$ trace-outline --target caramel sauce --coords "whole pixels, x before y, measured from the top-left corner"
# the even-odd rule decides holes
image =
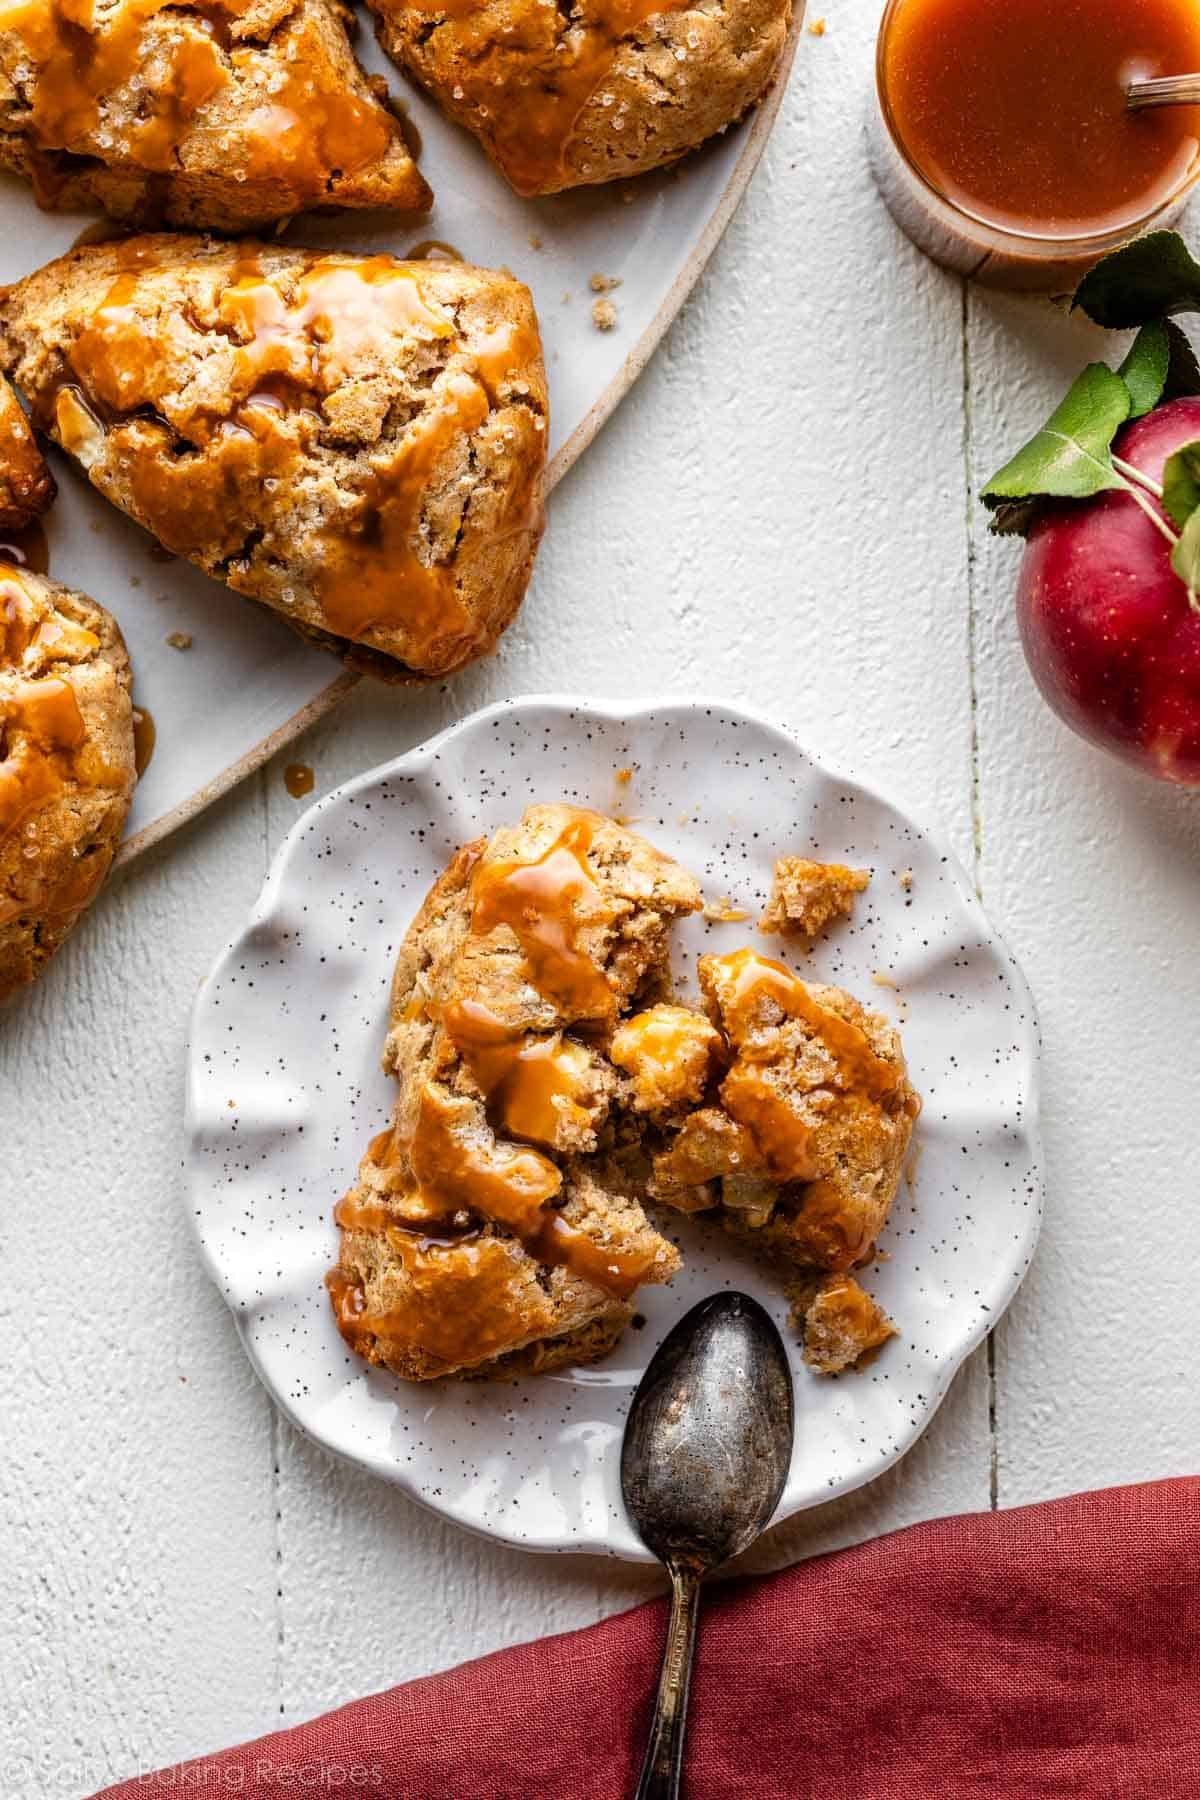
[[[293,763],[286,766],[284,773],[284,784],[289,795],[295,799],[303,798],[313,791],[315,784],[315,774],[310,765]]]
[[[427,1084],[421,1096],[416,1127],[407,1149],[413,1179],[425,1199],[441,1206],[446,1216],[467,1207],[507,1227],[524,1238],[539,1230],[543,1205],[558,1194],[563,1183],[560,1169],[536,1151],[501,1142],[475,1139],[455,1127],[461,1117],[458,1106]]]
[[[769,1041],[761,1046],[755,1036],[765,996],[787,1016],[801,1020],[826,1047],[837,1068],[836,1086],[877,1101],[896,1090],[902,1072],[876,1055],[862,1029],[819,1003],[803,982],[782,964],[744,948],[710,960],[723,973],[717,984],[724,1027],[736,1050],[736,1061],[721,1084],[721,1099],[729,1114],[752,1134],[768,1172],[779,1181],[811,1181],[819,1174],[811,1146],[811,1133],[794,1108],[785,1090],[771,1080],[772,1067],[778,1062],[779,1052]]]
[[[6,752],[0,762],[0,843],[12,835],[31,813],[59,794],[73,770],[74,757],[86,743],[87,733],[73,687],[64,679],[16,681],[0,693],[0,742]]]
[[[559,186],[568,178],[567,153],[579,117],[610,71],[624,42],[651,18],[682,9],[686,0],[584,0],[572,11],[570,28],[564,32],[561,10],[540,0],[508,0],[501,30],[497,25],[497,9],[475,0],[423,0],[409,9],[434,23],[453,21],[456,45],[471,74],[472,98],[486,96],[486,128],[496,159],[517,193],[528,196]],[[484,115],[484,105],[472,109]]]
[[[138,780],[143,776],[153,757],[157,741],[157,729],[155,720],[149,710],[134,704],[132,716],[135,752],[135,770]]]
[[[211,554],[214,545],[240,546],[248,520],[229,500],[274,481],[284,507],[300,441],[320,428],[321,403],[372,361],[392,357],[398,333],[450,340],[457,331],[451,312],[422,287],[423,267],[381,256],[358,260],[320,260],[298,278],[290,295],[253,258],[242,261],[220,300],[219,321],[233,348],[219,414],[204,404],[180,402],[168,422],[203,454],[180,459],[148,452],[130,457],[126,469],[137,515],[171,551],[196,558]],[[423,515],[428,492],[446,463],[488,418],[490,403],[519,359],[537,353],[536,342],[505,322],[485,336],[473,363],[464,355],[442,375],[429,403],[391,447],[372,456],[371,473],[325,536],[309,580],[329,630],[355,640],[374,627],[404,630],[407,659],[427,668],[452,667],[470,655],[478,634],[471,613],[458,594],[454,566],[424,559]],[[69,353],[74,378],[39,399],[39,411],[67,448],[87,463],[105,428],[142,409],[157,411],[162,393],[178,386],[172,339],[149,343],[139,297],[140,267],[122,271]],[[494,527],[497,538],[531,529],[540,509],[539,473],[533,458]],[[255,588],[234,563],[226,574],[231,586]]]
[[[252,0],[203,0],[184,13],[173,0],[121,0],[97,23],[98,7],[83,0],[0,0],[0,31],[15,35],[19,60],[35,72],[27,131],[40,149],[94,157],[115,165],[131,163],[166,178],[178,173],[180,144],[235,74],[255,74],[262,50],[234,39],[233,23],[250,11]],[[315,24],[301,23],[281,56],[271,60],[272,81],[260,104],[226,128],[235,145],[233,178],[277,181],[290,195],[313,198],[324,196],[334,175],[346,176],[385,157],[399,129],[380,105],[350,91],[317,45]],[[52,159],[42,158],[37,169],[40,201],[55,204],[56,173]],[[136,110],[124,99],[135,82],[141,84]],[[120,94],[121,113],[109,105]]]
[[[577,1102],[578,1087],[588,1068],[587,1051],[554,1035],[547,1037],[510,1029],[478,1001],[456,1001],[446,1008],[441,1019],[447,1035],[480,1086],[494,1124],[512,1136],[554,1148],[565,1118],[586,1126],[589,1114]]]
[[[414,261],[440,261],[463,262],[467,260],[455,247],[443,241],[434,239],[426,239],[419,242],[405,252],[405,260]]]
[[[547,1264],[565,1266],[574,1275],[620,1298],[628,1298],[653,1270],[658,1256],[657,1248],[618,1251],[604,1246],[588,1235],[571,1226],[560,1214],[551,1213],[546,1218],[536,1238],[529,1246],[533,1254]]]
[[[106,137],[115,152],[103,160],[135,161],[149,171],[172,172],[177,146],[199,111],[230,79],[212,30],[196,19],[170,36],[155,32],[155,81],[143,90],[144,108],[120,127],[108,126],[105,101],[138,75],[143,63],[143,42],[151,19],[167,10],[170,0],[122,0],[100,26],[94,22],[96,7],[77,0],[0,0],[0,31],[14,34],[20,45],[19,57],[37,72],[27,130],[40,147],[88,155],[103,153]],[[119,144],[113,145],[114,129],[120,132]]]
[[[50,560],[48,540],[44,526],[40,520],[35,520],[19,532],[9,533],[0,545],[0,564],[7,564],[42,575],[48,574]]]
[[[608,1021],[617,1010],[614,996],[602,972],[581,945],[582,930],[603,904],[603,895],[586,860],[600,817],[580,810],[541,857],[532,862],[510,861],[479,865],[472,879],[473,908],[471,930],[480,937],[503,925],[514,935],[522,951],[531,984],[563,1013],[574,1018]]]
[[[1129,80],[1200,70],[1200,8],[1191,0],[956,0],[901,0],[890,14],[880,56],[881,90],[895,135],[927,182],[975,219],[1028,235],[1091,235],[1134,223],[1172,196],[1200,155],[1200,107],[1178,106],[1134,114],[1125,105]]]

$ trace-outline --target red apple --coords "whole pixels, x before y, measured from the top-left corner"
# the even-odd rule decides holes
[[[1048,507],[1030,532],[1020,575],[1018,609],[1023,643],[1031,671],[1050,705],[1081,735],[1159,778],[1186,785],[1200,785],[1200,614],[1191,606],[1186,586],[1170,567],[1170,544],[1129,494],[1112,490],[1086,502]],[[1115,455],[1158,482],[1175,449],[1200,438],[1200,397],[1172,401],[1123,429],[1115,443]]]

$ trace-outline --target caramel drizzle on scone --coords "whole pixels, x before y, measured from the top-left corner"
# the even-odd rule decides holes
[[[497,162],[518,194],[535,195],[562,184],[568,174],[566,157],[579,117],[608,74],[623,44],[649,19],[683,9],[688,0],[581,0],[564,24],[563,11],[551,0],[511,0],[501,9],[482,0],[424,0],[405,9],[431,20],[433,29],[449,20],[469,72],[473,95],[486,96],[487,104],[474,110],[486,119],[488,138]]]
[[[419,1270],[422,1257],[451,1249],[458,1261],[493,1257],[497,1239],[481,1236],[480,1219],[500,1225],[543,1265],[560,1266],[618,1298],[627,1299],[652,1271],[659,1252],[653,1247],[635,1251],[609,1248],[569,1223],[553,1205],[564,1185],[560,1167],[535,1147],[454,1129],[462,1105],[431,1080],[422,1090],[409,1132],[393,1129],[374,1139],[362,1164],[362,1182],[381,1170],[393,1176],[394,1209],[383,1197],[352,1192],[339,1202],[334,1219],[345,1230],[384,1234],[411,1273]],[[555,1006],[605,1025],[616,1012],[615,995],[580,941],[582,927],[603,897],[586,858],[600,818],[580,809],[539,858],[477,864],[470,881],[470,934],[483,937],[505,926],[519,943],[529,983]],[[512,1029],[479,1002],[458,1001],[437,1012],[439,1022],[481,1091],[491,1124],[515,1137],[554,1144],[557,1102],[573,1106],[588,1052],[560,1034]],[[383,1338],[414,1335],[430,1350],[427,1308],[414,1303],[388,1315],[367,1315],[362,1290],[337,1268],[328,1279],[335,1312],[342,1329]],[[482,1297],[477,1295],[451,1342],[446,1321],[438,1325],[440,1353],[450,1360],[479,1359]]]
[[[233,29],[254,0],[121,0],[99,20],[99,0],[0,0],[0,36],[8,32],[16,41],[16,54],[7,58],[10,81],[24,68],[20,91],[30,90],[31,107],[21,124],[39,149],[95,157],[116,167],[126,163],[166,176],[180,172],[179,144],[198,123],[205,107],[230,84],[233,72],[260,48]],[[240,157],[229,178],[278,180],[289,193],[319,198],[335,175],[342,178],[384,158],[399,131],[382,107],[348,90],[342,82],[322,87],[309,58],[282,58],[261,104],[234,122]],[[131,83],[143,80],[134,109]]]
[[[187,399],[166,418],[158,410],[171,349],[157,365],[137,303],[141,279],[154,270],[153,253],[134,241],[117,252],[125,268],[73,345],[58,385],[35,397],[39,416],[69,452],[94,461],[88,440],[147,412],[195,455],[130,455],[126,469],[136,515],[175,554],[199,558],[230,531],[230,495],[263,487],[274,497],[272,510],[286,515],[299,447],[322,431],[322,402],[353,376],[356,359],[371,350],[385,357],[399,333],[449,341],[459,336],[453,315],[424,285],[430,278],[425,265],[400,263],[387,256],[319,259],[297,278],[290,298],[254,254],[242,257],[220,299],[216,326],[234,346],[231,371],[219,395]],[[308,579],[330,631],[356,641],[372,628],[402,627],[408,635],[408,660],[417,667],[452,668],[474,653],[478,629],[457,587],[454,565],[421,557],[423,511],[441,466],[487,419],[514,367],[541,354],[532,330],[504,320],[489,330],[479,348],[441,376],[429,402],[387,453],[372,458],[372,473],[325,530]],[[492,530],[496,539],[537,528],[540,512],[540,468],[530,463]],[[235,589],[243,585],[234,556],[224,576]]]

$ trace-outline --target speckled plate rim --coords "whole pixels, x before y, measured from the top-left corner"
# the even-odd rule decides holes
[[[615,1548],[605,1536],[516,1535],[461,1515],[452,1502],[436,1505],[398,1466],[356,1454],[321,1434],[278,1387],[257,1356],[249,1318],[224,1294],[222,1269],[208,1248],[199,1221],[207,1173],[193,1151],[201,1117],[194,1079],[194,1042],[209,988],[240,955],[247,940],[269,921],[314,820],[382,782],[416,774],[458,735],[530,708],[557,711],[578,721],[590,715],[618,727],[671,712],[689,716],[716,710],[724,719],[758,729],[791,758],[798,758],[841,790],[896,814],[936,851],[966,912],[978,921],[981,937],[1001,960],[1024,1013],[1020,1140],[1029,1150],[1029,1204],[1019,1267],[1012,1258],[996,1271],[974,1322],[963,1330],[930,1384],[919,1419],[867,1468],[853,1471],[814,1498],[789,1499],[790,1479],[771,1526],[860,1489],[888,1471],[914,1446],[932,1421],[961,1366],[994,1329],[1019,1290],[1038,1244],[1044,1209],[1044,1182],[1040,1122],[1040,1028],[1034,998],[1018,961],[991,922],[970,879],[939,829],[870,783],[846,777],[809,751],[790,730],[745,708],[714,697],[674,696],[629,705],[577,696],[532,693],[505,700],[476,711],[405,754],[366,771],[323,797],[296,821],[275,856],[258,899],[241,932],[221,954],[198,991],[192,1007],[187,1060],[184,1167],[189,1223],[205,1268],[229,1306],[250,1363],[272,1399],[297,1430],[338,1459],[390,1482],[423,1508],[479,1536],[530,1552],[545,1554],[593,1554],[652,1565],[655,1558],[640,1546]]]
[[[546,489],[551,492],[579,459],[635,384],[716,249],[758,165],[787,88],[806,13],[807,0],[794,0],[791,26],[772,85],[757,106],[740,155],[702,233],[663,302],[613,378],[547,466]],[[243,781],[339,705],[364,677],[344,671],[281,725],[219,775],[119,845],[113,867],[119,869],[178,830]]]

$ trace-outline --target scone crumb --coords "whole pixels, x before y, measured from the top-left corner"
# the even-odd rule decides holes
[[[857,895],[866,890],[870,880],[870,871],[833,864],[825,864],[798,857],[784,857],[776,861],[771,897],[759,923],[761,932],[812,937],[836,918],[851,916]]]
[[[899,874],[899,884],[904,891],[910,891],[913,885],[914,876],[912,869],[906,869]]]
[[[737,906],[730,897],[726,896],[706,903],[702,916],[707,922],[720,924],[742,922],[750,916],[746,910]]]
[[[189,651],[193,646],[194,639],[190,633],[178,631],[168,634],[165,640],[168,646],[178,651]]]
[[[850,1274],[841,1274],[824,1279],[814,1292],[797,1290],[791,1319],[804,1336],[803,1358],[807,1366],[822,1374],[835,1374],[863,1366],[866,1359],[899,1332],[887,1314]]]
[[[617,308],[611,300],[604,298],[595,300],[591,310],[592,321],[596,329],[605,332],[611,331],[616,326],[618,317]]]
[[[808,25],[807,29],[809,34],[815,37],[822,37],[826,34],[827,26],[827,22],[824,15],[815,19]]]
[[[528,243],[530,248],[535,251],[540,251],[543,246],[543,241],[541,237],[536,234],[531,233],[528,238]]]
[[[608,276],[598,272],[592,274],[589,281],[591,291],[598,294],[607,294],[622,285],[622,279]]]
[[[634,770],[632,766],[624,766],[616,770],[615,775],[616,782],[622,786],[627,786],[633,778]]]

